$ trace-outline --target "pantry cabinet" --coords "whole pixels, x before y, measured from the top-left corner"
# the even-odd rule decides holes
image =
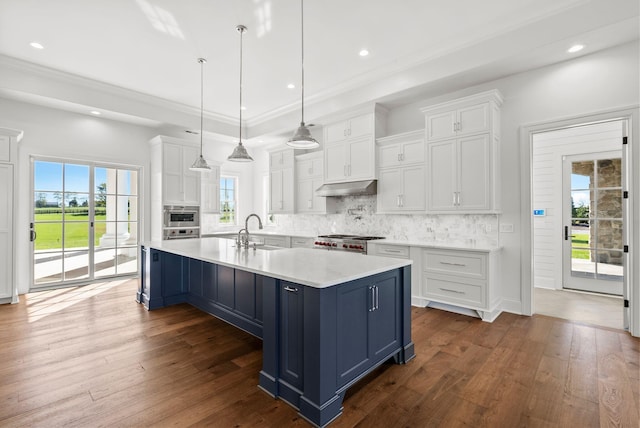
[[[189,168],[198,157],[199,153],[198,148],[194,146],[175,144],[164,142],[162,146],[163,188],[163,198],[165,205],[187,205],[200,206],[200,172],[196,171],[191,171]]]
[[[445,103],[420,109],[425,114],[426,156],[427,173],[426,178],[427,199],[426,210],[430,213],[498,213],[500,209],[500,109],[502,98],[499,92],[495,90]]]
[[[378,186],[377,213],[413,213],[426,210],[425,172],[425,154],[424,135],[422,131],[416,131],[383,138],[377,139],[378,163]]]
[[[274,151],[269,153],[270,165],[269,178],[269,212],[273,214],[284,213],[294,213],[295,206],[294,165],[294,150],[292,149]]]
[[[333,183],[376,179],[375,144],[376,138],[384,135],[386,122],[385,118],[386,112],[381,106],[374,105],[372,109],[365,113],[353,114],[346,119],[337,120],[324,126],[324,183]]]
[[[0,204],[2,208],[0,212],[0,303],[18,303],[18,292],[15,277],[15,220],[13,215],[17,197],[16,185],[17,165],[17,146],[23,135],[22,131],[5,128],[0,128]]]

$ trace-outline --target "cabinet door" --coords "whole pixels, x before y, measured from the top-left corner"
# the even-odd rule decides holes
[[[349,125],[347,131],[347,138],[355,138],[367,135],[373,135],[373,114],[366,114],[364,115],[355,117],[349,120]]]
[[[313,199],[314,195],[313,188],[313,179],[307,179],[305,180],[299,180],[297,184],[296,205],[296,211],[300,213],[313,211]]]
[[[235,311],[252,320],[256,318],[256,303],[255,299],[256,293],[255,274],[253,273],[236,269],[235,272],[234,286],[235,302]]]
[[[180,146],[166,143],[163,146],[163,185],[164,191],[163,200],[167,203],[175,203],[179,204],[183,202],[183,197],[182,190],[183,186],[182,167],[182,151]]]
[[[217,268],[217,303],[225,306],[230,309],[235,308],[235,286],[234,269],[229,267],[218,265]]]
[[[482,103],[484,104],[475,105],[459,109],[458,112],[458,136],[481,132],[489,132],[489,103]]]
[[[293,213],[295,208],[295,188],[294,171],[292,165],[282,170],[282,212],[289,213]]]
[[[297,179],[302,180],[307,179],[313,177],[313,160],[310,159],[302,161],[297,161],[296,164]],[[319,172],[322,174],[322,171]]]
[[[184,146],[182,149],[182,162],[183,168],[181,172],[183,179],[182,183],[183,203],[189,205],[200,205],[200,190],[201,172],[197,171],[191,171],[189,168],[199,156],[199,151],[196,147]]]
[[[328,182],[343,181],[346,175],[346,167],[347,163],[345,147],[343,144],[335,144],[330,146],[326,146],[324,155],[325,181]]]
[[[402,163],[401,158],[402,152],[402,148],[401,144],[393,144],[389,145],[380,146],[378,150],[378,155],[379,167],[381,168],[398,166]]]
[[[322,213],[327,213],[327,202],[326,197],[318,196],[315,191],[322,186],[324,182],[322,178],[318,177],[311,180],[312,210],[313,212]]]
[[[370,349],[368,332],[369,328],[369,314],[372,307],[372,285],[367,281],[358,281],[339,286],[337,290],[337,324],[340,328],[336,332],[336,342],[338,359],[337,366],[337,386],[341,387],[358,376],[368,365],[370,358],[369,353]]]
[[[423,164],[425,160],[425,149],[424,142],[421,138],[420,140],[413,141],[402,144],[401,159],[401,163],[404,165],[415,163],[418,164]]]
[[[203,262],[199,260],[189,258],[184,260],[188,260],[188,288],[190,293],[199,297],[203,297]]]
[[[371,137],[366,137],[356,140],[350,141],[348,145],[349,155],[348,171],[348,180],[371,179],[375,178],[374,144]]]
[[[373,292],[374,300],[374,310],[370,312],[370,324],[369,329],[371,350],[370,351],[371,358],[375,360],[384,358],[400,346],[401,338],[400,311],[401,313],[401,292],[398,276],[393,276],[376,282]]]
[[[220,209],[220,180],[219,167],[214,165],[215,166],[211,166],[211,171],[201,173],[201,188],[202,192],[201,201],[201,211],[204,213],[219,213]]]
[[[454,125],[457,120],[456,110],[427,115],[426,119],[427,135],[427,140],[434,140],[454,137],[456,133]]]
[[[491,178],[490,171],[490,153],[489,138],[486,134],[473,137],[461,138],[458,143],[459,145],[458,154],[459,158],[458,179],[458,189],[459,193],[458,200],[458,209],[463,210],[487,210],[491,208],[490,203],[490,182]]]
[[[7,298],[12,296],[13,278],[13,256],[14,252],[13,245],[13,226],[12,222],[13,208],[13,165],[0,164],[0,205],[2,205],[2,209],[0,209],[0,298]]]
[[[447,140],[441,142],[429,143],[427,147],[428,169],[427,191],[428,209],[433,211],[444,210],[455,210],[455,194],[457,187],[457,167],[456,140]]]
[[[283,199],[283,171],[281,170],[270,171],[270,197],[269,201],[270,205],[270,212],[273,213],[281,212],[284,208]]]
[[[379,210],[383,212],[386,211],[397,211],[401,210],[400,198],[403,191],[402,188],[402,168],[393,168],[391,169],[384,169],[379,171],[378,192]]]
[[[279,291],[280,297],[280,350],[279,354],[280,378],[300,390],[303,386],[304,336],[304,313],[303,309],[304,297],[304,287],[282,280]]]
[[[294,154],[293,149],[289,149],[291,150],[286,150],[270,153],[270,168],[274,169],[278,169],[288,167],[292,167],[294,162]]]
[[[186,292],[186,285],[183,280],[183,256],[165,252],[161,252],[162,290],[162,294],[165,298],[179,295]],[[185,258],[185,264],[188,259]]]
[[[425,173],[424,165],[418,165],[410,167],[406,167],[402,169],[402,191],[400,199],[401,205],[401,210],[406,211],[422,211],[426,209]]]
[[[329,143],[341,141],[347,139],[347,128],[348,124],[344,121],[339,122],[335,123],[325,126],[325,142]]]

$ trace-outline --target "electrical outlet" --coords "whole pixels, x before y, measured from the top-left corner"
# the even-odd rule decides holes
[[[500,232],[503,233],[513,233],[514,231],[514,225],[512,224],[500,224]]]
[[[489,233],[492,231],[492,225],[490,224],[486,224],[485,227],[486,232]]]

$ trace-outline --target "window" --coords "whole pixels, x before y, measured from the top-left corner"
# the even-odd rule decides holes
[[[229,176],[221,176],[220,181],[220,216],[219,223],[225,225],[236,225],[237,194],[237,178]]]

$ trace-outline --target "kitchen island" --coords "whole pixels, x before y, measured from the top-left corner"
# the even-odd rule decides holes
[[[390,358],[400,365],[414,358],[414,348],[411,338],[411,260],[406,260],[303,248],[269,250],[236,248],[234,240],[215,238],[151,242],[143,244],[141,254],[142,275],[137,300],[150,310],[186,302],[258,337],[263,340],[263,363],[258,386],[271,395],[284,400],[300,411],[300,415],[316,426],[325,426],[341,414],[343,399],[347,389]]]

